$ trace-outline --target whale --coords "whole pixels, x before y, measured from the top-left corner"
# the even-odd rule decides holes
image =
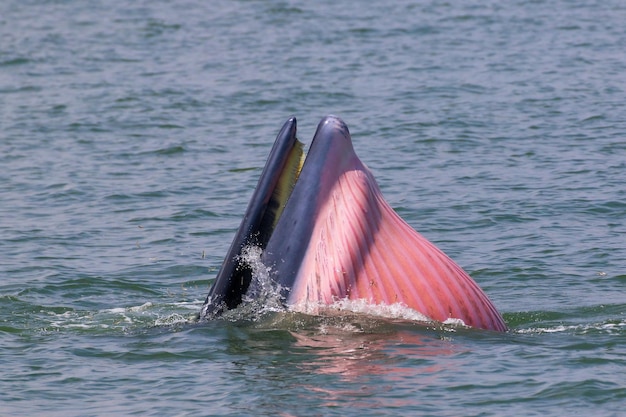
[[[316,315],[341,300],[360,300],[373,305],[400,305],[416,312],[433,322],[446,323],[461,321],[467,327],[503,332],[508,328],[493,303],[473,279],[455,262],[402,219],[386,201],[372,173],[355,153],[348,127],[340,118],[330,115],[320,121],[306,156],[303,143],[297,138],[297,122],[295,117],[288,118],[279,132],[242,220],[199,314],[201,320],[213,319],[239,306],[254,292],[254,269],[245,259],[244,252],[251,247],[259,248],[261,263],[267,267],[269,278],[278,291],[281,304],[288,310]]]

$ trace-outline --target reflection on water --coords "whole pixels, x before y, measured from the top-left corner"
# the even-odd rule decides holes
[[[248,322],[239,321],[221,329],[226,332],[228,357],[232,359],[231,377],[241,380],[245,390],[254,389],[260,397],[254,408],[285,416],[298,415],[293,406],[305,407],[311,405],[333,408],[347,406],[360,409],[374,409],[382,407],[402,407],[406,409],[421,406],[424,391],[429,396],[446,384],[446,380],[466,366],[468,347],[450,337],[455,332],[454,328],[428,326],[422,323],[368,316],[363,314],[338,314],[330,316],[311,316],[299,313],[282,312],[269,314]],[[209,323],[218,330],[221,326]]]
[[[415,373],[415,367],[419,365],[420,373],[426,376],[435,374],[440,371],[443,362],[439,360],[433,361],[433,357],[447,356],[456,353],[456,348],[450,340],[443,340],[436,335],[429,335],[406,330],[398,331],[388,328],[383,333],[368,333],[349,324],[344,326],[320,325],[318,332],[290,332],[296,340],[294,346],[307,349],[308,353],[315,353],[316,357],[311,361],[301,365],[304,371],[322,374],[336,374],[347,380],[354,380],[366,375],[396,375],[399,379],[402,375]]]
[[[441,357],[454,355],[460,350],[449,340],[443,339],[433,332],[422,329],[399,329],[390,324],[380,322],[378,331],[370,332],[354,324],[348,324],[340,326],[323,324],[314,332],[291,332],[296,341],[293,345],[315,355],[311,360],[300,365],[302,372],[338,376],[342,383],[330,384],[326,386],[318,384],[306,384],[302,387],[322,398],[321,404],[327,407],[342,407],[349,401],[351,407],[362,409],[384,407],[413,407],[417,400],[414,396],[406,395],[407,390],[419,389],[416,382],[421,386],[436,385],[436,381],[447,366],[459,366],[453,361],[441,360]]]

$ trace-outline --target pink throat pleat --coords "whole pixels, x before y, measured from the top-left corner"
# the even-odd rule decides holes
[[[384,199],[371,173],[356,157],[348,169],[344,170],[330,188],[327,198],[318,207],[317,219],[309,245],[288,300],[291,306],[312,306],[329,304],[342,299],[358,300],[363,299],[373,304],[391,304],[400,303],[436,321],[443,322],[449,319],[461,319],[467,326],[502,331],[507,329],[502,318],[488,298],[468,274],[453,261],[400,218]]]

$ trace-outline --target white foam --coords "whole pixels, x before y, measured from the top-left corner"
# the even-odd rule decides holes
[[[154,305],[150,302],[147,302],[139,306],[130,307],[129,310],[133,312],[144,311],[149,308],[153,306]]]
[[[189,317],[178,314],[175,313],[164,317],[159,317],[155,320],[154,325],[157,326],[169,326],[179,324],[184,324],[189,323]]]
[[[443,322],[444,325],[456,327],[468,327],[462,319],[454,318],[449,318]]]
[[[580,325],[559,325],[552,327],[539,327],[516,330],[516,333],[525,334],[560,333],[567,332],[572,332],[582,334],[593,332],[600,332],[608,334],[621,334],[626,328],[626,320],[616,323],[613,322],[609,323],[578,324]]]
[[[335,315],[338,313],[353,313],[382,318],[429,323],[434,322],[430,318],[412,309],[401,303],[395,303],[390,305],[382,304],[375,304],[363,299],[356,300],[344,299],[340,299],[329,305],[314,303],[307,303],[294,305],[289,307],[290,310],[312,315]]]
[[[127,307],[117,307],[95,311],[88,311],[72,310],[57,314],[52,312],[47,312],[50,319],[44,326],[44,330],[51,330],[60,331],[64,329],[71,329],[92,330],[105,329],[113,331],[126,331],[130,329],[180,324],[194,322],[195,315],[188,315],[187,310],[199,311],[202,301],[194,302],[185,302],[161,304],[156,305],[151,302],[146,302],[140,305]],[[185,310],[181,313],[181,308]]]

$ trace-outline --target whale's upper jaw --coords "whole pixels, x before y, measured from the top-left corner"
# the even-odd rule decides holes
[[[283,126],[277,137],[242,220],[215,280],[210,289],[200,314],[201,319],[220,315],[224,310],[238,307],[246,293],[252,279],[252,272],[249,266],[241,261],[242,252],[247,246],[252,245],[264,248],[272,234],[273,229],[280,218],[282,211],[300,172],[303,156],[303,144],[297,140],[297,122],[295,117],[291,117]]]

